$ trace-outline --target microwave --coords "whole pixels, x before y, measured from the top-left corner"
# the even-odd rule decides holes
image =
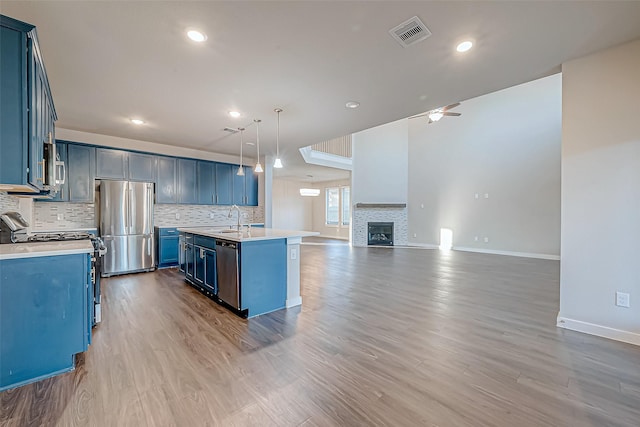
[[[17,185],[13,184],[4,185],[0,184],[0,190],[6,190],[12,195],[21,197],[50,198],[56,195],[60,190],[65,181],[66,172],[64,162],[60,160],[60,157],[56,149],[56,145],[50,132],[47,139],[43,141],[43,159],[38,163],[42,176],[36,179],[42,183],[43,189],[39,190],[28,184],[27,185],[21,184]]]
[[[44,145],[43,156],[44,165],[43,166],[44,175],[43,180],[44,190],[53,194],[57,193],[65,182],[66,171],[65,170],[65,163],[61,161],[54,141],[53,141],[50,132],[48,141],[46,141]]]

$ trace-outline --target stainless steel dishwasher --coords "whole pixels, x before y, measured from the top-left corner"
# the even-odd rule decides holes
[[[238,250],[237,243],[223,240],[216,240],[216,262],[218,278],[218,298],[236,309],[240,309],[239,271],[238,260]]]

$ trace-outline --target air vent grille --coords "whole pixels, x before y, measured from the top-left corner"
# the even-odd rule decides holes
[[[407,47],[428,38],[431,34],[430,30],[426,26],[416,15],[408,20],[400,24],[389,31],[392,37],[403,47]]]

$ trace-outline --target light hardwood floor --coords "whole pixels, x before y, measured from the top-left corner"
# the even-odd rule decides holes
[[[104,279],[104,322],[96,329],[90,350],[80,357],[74,372],[0,394],[0,426],[302,426],[640,426],[640,347],[555,328],[559,296],[559,262],[471,253],[416,249],[352,248],[347,245],[313,245],[301,246],[301,272],[303,306],[247,320],[240,319],[186,285],[175,269]]]

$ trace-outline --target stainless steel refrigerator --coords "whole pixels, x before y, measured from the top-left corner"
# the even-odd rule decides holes
[[[102,180],[100,184],[100,230],[101,236],[107,248],[107,252],[103,260],[102,273],[103,277],[120,274],[144,271],[152,271],[155,267],[155,258],[153,216],[153,183]]]

